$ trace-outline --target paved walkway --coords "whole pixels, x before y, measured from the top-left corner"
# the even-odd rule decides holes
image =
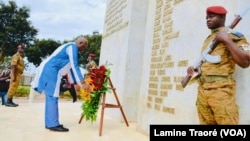
[[[11,107],[0,106],[0,136],[1,140],[6,141],[149,141],[149,136],[139,132],[135,130],[135,123],[129,122],[129,127],[124,123],[113,119],[104,114],[104,121],[102,130],[102,134],[103,135],[99,136],[99,119],[93,123],[87,122],[83,119],[80,125],[78,122],[80,118],[81,110],[81,102],[72,103],[71,101],[59,100],[59,107],[60,121],[65,127],[69,128],[70,132],[54,132],[44,128],[44,101],[42,100],[36,101],[36,99],[30,104],[28,99],[20,98],[14,100],[14,102],[18,103],[20,106],[15,108]]]

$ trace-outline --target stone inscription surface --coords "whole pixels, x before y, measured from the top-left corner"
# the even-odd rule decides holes
[[[188,62],[186,60],[182,60],[176,63],[172,58],[172,54],[168,54],[169,42],[170,40],[178,37],[180,32],[173,29],[173,24],[174,22],[172,18],[174,7],[177,3],[178,4],[184,0],[156,0],[155,14],[154,21],[154,30],[153,37],[152,50],[150,66],[150,71],[149,86],[148,95],[147,108],[153,108],[156,110],[168,113],[174,114],[176,110],[172,107],[168,107],[164,106],[163,101],[168,95],[168,91],[175,89],[178,90],[182,90],[181,85],[177,84],[181,81],[181,77],[175,76],[170,75],[165,70],[173,68],[176,64],[178,68],[179,67],[187,66]]]
[[[128,24],[128,20],[126,20],[124,16],[124,12],[126,12],[127,4],[127,0],[114,0],[109,3],[108,3],[106,12],[105,21],[105,27],[103,37],[104,38],[108,37],[108,36],[117,31],[127,26]]]

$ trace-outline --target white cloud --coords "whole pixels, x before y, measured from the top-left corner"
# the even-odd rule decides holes
[[[15,0],[18,6],[19,7],[26,6],[30,8],[30,20],[35,28],[39,30],[37,38],[42,39],[46,39],[50,38],[56,40],[70,40],[79,35],[92,34],[94,30],[102,33],[103,29],[105,13],[106,5],[106,0]],[[7,5],[8,0],[3,0]]]

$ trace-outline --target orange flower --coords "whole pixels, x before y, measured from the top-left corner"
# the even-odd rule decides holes
[[[89,85],[90,89],[89,91],[86,90],[82,88],[81,87],[79,93],[81,97],[83,100],[84,101],[90,101],[91,99],[91,95],[90,97],[91,92],[93,92],[95,88],[95,87],[92,83],[92,79],[89,77],[88,76],[85,80],[85,83]]]

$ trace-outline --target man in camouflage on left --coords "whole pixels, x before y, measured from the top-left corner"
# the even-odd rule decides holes
[[[19,105],[13,102],[13,98],[19,85],[24,68],[25,67],[24,60],[23,61],[25,46],[23,45],[18,45],[17,49],[17,53],[16,53],[12,56],[11,63],[11,73],[10,75],[11,79],[9,87],[7,94],[7,101],[5,105],[5,106],[10,107],[15,107],[19,106]]]

